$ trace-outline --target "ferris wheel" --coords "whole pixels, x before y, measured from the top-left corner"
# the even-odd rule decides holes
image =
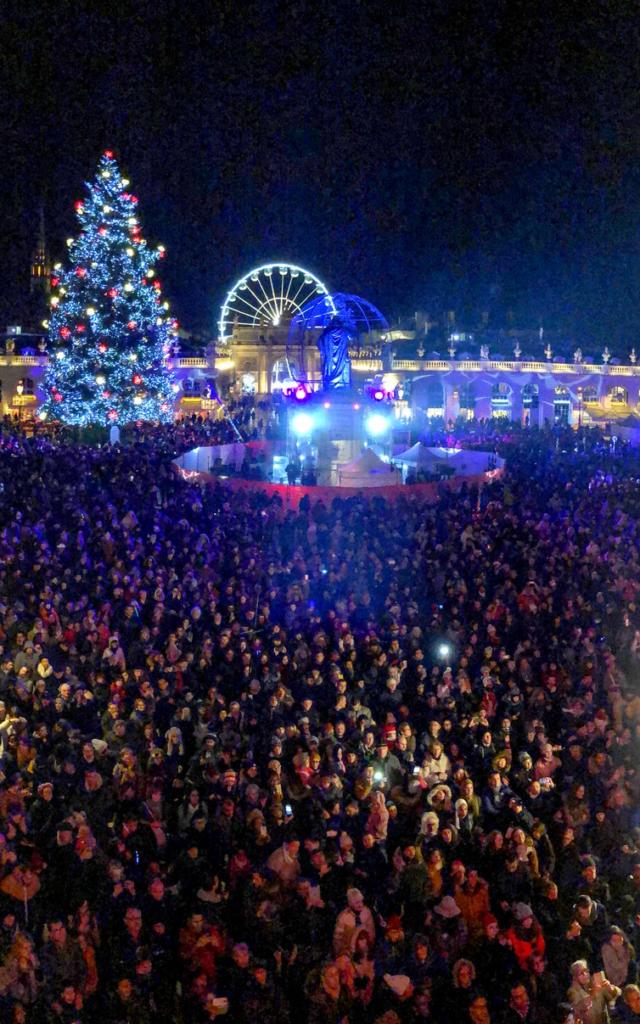
[[[325,295],[335,314],[333,301],[325,285],[315,275],[301,267],[286,263],[270,263],[256,268],[237,281],[229,291],[222,306],[219,324],[219,340],[223,343],[230,339],[236,327],[274,329],[285,325],[297,313],[314,298]]]

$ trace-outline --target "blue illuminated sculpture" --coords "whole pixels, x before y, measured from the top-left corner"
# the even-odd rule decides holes
[[[320,352],[322,385],[324,391],[351,387],[351,366],[349,358],[349,348],[354,339],[355,334],[347,318],[337,314],[330,322],[321,333],[318,339],[318,347]]]
[[[387,332],[389,325],[378,309],[366,300],[354,295],[343,293],[323,294],[307,303],[302,308],[292,319],[289,333],[288,348],[293,349],[297,345],[303,346],[306,332],[320,330],[317,342],[320,351],[322,384],[323,391],[351,387],[351,371],[349,359],[349,348],[359,348],[359,337],[373,332]]]

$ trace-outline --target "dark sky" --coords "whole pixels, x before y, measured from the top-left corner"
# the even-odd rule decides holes
[[[0,315],[7,320],[28,259],[40,195],[45,197],[50,241],[59,256],[74,225],[73,205],[104,147],[113,147],[138,196],[146,236],[169,247],[164,283],[178,316],[189,328],[212,326],[226,286],[257,261],[288,258],[307,265],[336,290],[356,291],[378,304],[390,316],[414,310],[489,310],[497,323],[510,307],[521,325],[553,324],[582,339],[625,346],[640,340],[640,10],[638,3],[539,3],[534,0],[400,3],[356,2],[173,2],[135,0],[9,3],[2,5],[0,229]]]

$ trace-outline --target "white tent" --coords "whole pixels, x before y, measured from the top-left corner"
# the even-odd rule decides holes
[[[365,448],[357,458],[338,468],[338,486],[357,488],[388,486],[402,483],[399,471],[385,462],[370,448]]]
[[[491,469],[504,467],[504,460],[490,452],[463,449],[445,448],[430,448],[429,450],[435,458],[437,465],[444,465],[454,469],[456,475],[465,476],[481,474]]]
[[[237,470],[241,467],[247,450],[244,444],[236,442],[223,445],[205,446],[196,448],[175,459],[174,463],[181,468],[187,470],[207,473],[219,458],[223,466],[233,465]]]
[[[417,442],[410,448],[398,455],[394,456],[394,462],[401,463],[409,468],[421,469],[427,471],[432,471],[436,465],[436,459],[433,455],[431,450],[421,442]]]
[[[640,444],[640,418],[632,413],[620,420],[612,420],[610,426],[610,433],[618,436],[634,445]]]
[[[434,472],[441,467],[450,467],[459,476],[477,475],[493,468],[502,468],[505,460],[487,452],[454,448],[428,447],[419,442],[404,452],[394,457],[394,461],[419,470]]]

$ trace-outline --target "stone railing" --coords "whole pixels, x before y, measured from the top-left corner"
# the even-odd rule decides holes
[[[45,352],[37,355],[25,355],[18,353],[8,353],[0,355],[0,366],[7,366],[11,365],[18,366],[48,366],[49,358]]]
[[[377,373],[382,371],[383,367],[382,359],[370,358],[351,358],[351,364],[352,370],[358,372],[366,372]]]
[[[205,369],[210,365],[209,360],[205,357],[187,357],[175,356],[169,358],[174,367],[179,368],[200,368]]]
[[[212,369],[212,363],[208,358],[203,356],[199,357],[194,356],[190,357],[175,356],[168,359],[170,365],[175,369],[185,369],[189,368],[200,369]],[[219,370],[228,370],[233,368],[235,364],[231,358],[227,355],[219,356],[215,359],[215,368]]]
[[[640,365],[623,365],[572,363],[562,363],[539,361],[465,359],[461,360],[430,360],[413,358],[415,359],[393,359],[392,370],[410,371],[439,372],[461,371],[466,372],[479,372],[483,370],[514,373],[557,374],[590,374],[616,376],[640,376]]]

